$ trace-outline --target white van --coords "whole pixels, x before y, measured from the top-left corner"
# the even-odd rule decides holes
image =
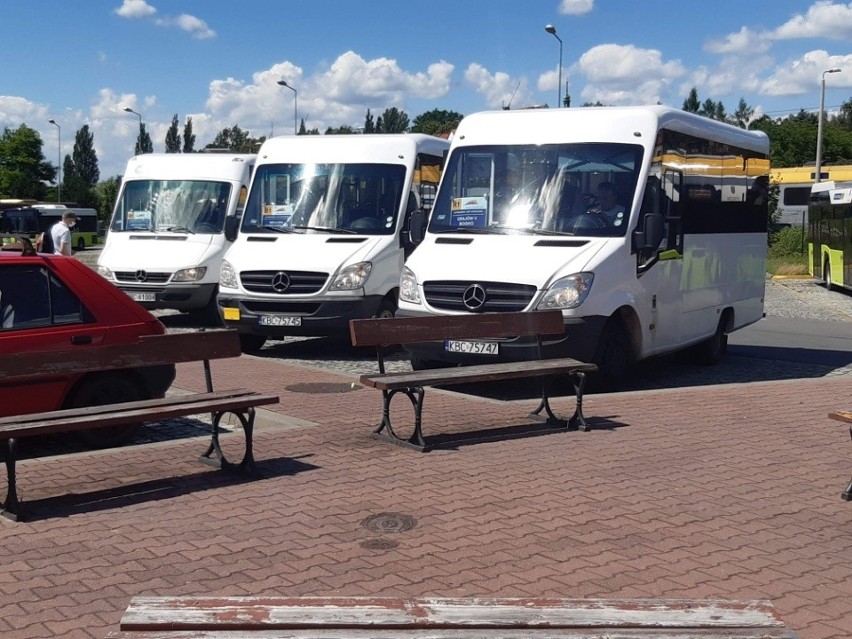
[[[413,239],[422,242],[407,261],[400,283],[399,316],[410,316],[562,309],[566,334],[546,341],[545,356],[567,356],[599,364],[603,382],[617,382],[633,361],[691,346],[704,362],[717,361],[725,352],[728,333],[762,318],[767,244],[768,138],[761,132],[751,132],[676,109],[655,106],[481,112],[465,117],[456,131],[424,237],[424,217],[417,214],[411,224]],[[534,340],[511,339],[484,344],[466,341],[415,345],[409,349],[414,369],[473,361],[521,360],[536,357]]]
[[[224,235],[225,221],[239,215],[245,200],[256,156],[248,154],[195,153],[191,154],[145,154],[130,158],[120,189],[104,247],[98,261],[98,271],[147,309],[172,309],[195,312],[209,321],[219,322],[216,294],[222,257],[229,244]]]
[[[239,329],[244,351],[259,350],[268,338],[281,339],[288,335],[347,336],[349,319],[395,314],[399,278],[405,257],[413,247],[408,240],[407,226],[411,213],[419,207],[431,207],[448,141],[423,134],[372,134],[361,135],[285,136],[267,140],[262,146],[238,235],[235,228],[229,233],[236,238],[223,261],[218,294],[219,307],[226,326]]]

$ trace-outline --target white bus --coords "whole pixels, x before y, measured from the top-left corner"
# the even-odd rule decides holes
[[[262,145],[238,236],[226,254],[220,278],[218,299],[224,325],[238,329],[244,351],[258,351],[268,339],[281,339],[289,335],[335,336],[348,338],[349,319],[395,314],[397,303],[397,290],[404,259],[413,247],[407,240],[409,216],[416,209],[431,206],[448,142],[440,138],[419,134],[288,136],[269,139]]]
[[[219,323],[219,316],[216,304],[216,294],[222,257],[228,245],[224,232],[226,220],[239,215],[244,202],[256,156],[247,154],[143,154],[130,159],[121,185],[104,247],[98,261],[98,271],[147,309],[172,309],[196,313],[209,322]]]
[[[618,382],[634,361],[692,346],[701,360],[715,363],[725,354],[728,333],[762,318],[767,244],[768,140],[764,133],[747,131],[675,109],[653,106],[484,112],[465,117],[456,131],[427,228],[420,214],[412,222],[412,240],[421,244],[410,256],[400,281],[400,316],[562,309],[566,326],[566,335],[546,341],[545,356],[567,356],[599,364],[602,383]],[[535,357],[533,340],[511,339],[485,344],[458,342],[418,344],[409,349],[414,369],[475,360],[520,360]],[[597,202],[597,192],[615,189],[616,202]]]

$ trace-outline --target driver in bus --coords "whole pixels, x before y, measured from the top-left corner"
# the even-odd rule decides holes
[[[593,205],[589,212],[599,214],[604,216],[611,227],[619,227],[624,223],[625,213],[624,207],[617,202],[618,195],[614,184],[610,182],[601,182],[597,188],[597,204]]]

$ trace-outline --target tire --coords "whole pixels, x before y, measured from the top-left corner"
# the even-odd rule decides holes
[[[80,237],[77,242],[77,251],[84,251],[86,248],[86,244],[84,238]]]
[[[245,353],[255,353],[261,350],[267,340],[266,336],[252,334],[240,333],[239,336],[241,351]]]
[[[833,289],[833,285],[831,275],[831,270],[830,265],[827,260],[823,269],[824,285],[826,289],[830,291]]]
[[[65,404],[65,408],[78,408],[141,400],[147,398],[147,393],[141,385],[125,375],[107,374],[98,374],[85,378],[75,386]],[[108,448],[122,445],[131,440],[141,426],[141,423],[86,430],[78,432],[79,438],[93,448]]]
[[[204,308],[197,310],[192,313],[193,317],[202,323],[209,326],[219,328],[225,328],[225,323],[220,314],[217,299],[217,292],[214,290],[207,304]]]
[[[721,362],[727,355],[728,336],[725,330],[727,323],[727,315],[723,315],[713,336],[692,347],[693,361],[698,364],[706,366],[715,365]]]
[[[393,300],[386,298],[380,304],[374,316],[376,318],[394,318],[396,310],[397,307]]]
[[[616,390],[624,382],[628,375],[631,361],[628,339],[621,323],[616,319],[609,319],[600,337],[593,361],[597,365],[599,370],[590,377],[590,386],[596,390]]]

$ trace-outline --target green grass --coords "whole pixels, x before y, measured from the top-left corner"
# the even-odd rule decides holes
[[[807,255],[799,255],[795,254],[767,258],[767,272],[773,275],[806,275],[809,273],[807,259]]]

